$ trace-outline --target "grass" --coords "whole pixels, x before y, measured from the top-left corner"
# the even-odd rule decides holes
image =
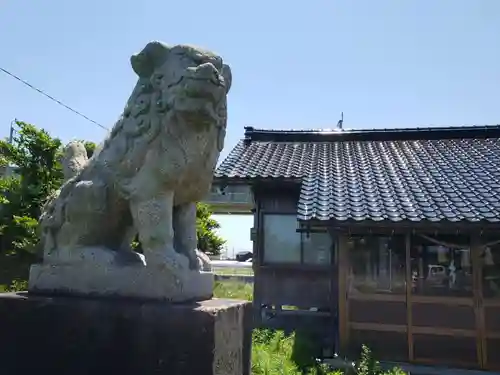
[[[286,335],[281,331],[275,331],[259,329],[255,329],[253,333],[252,360],[252,375],[345,375],[349,374],[366,375],[405,375],[406,373],[397,368],[387,371],[382,370],[378,361],[373,359],[369,348],[363,347],[361,358],[355,363],[355,369],[350,373],[329,369],[326,365],[318,364],[313,355],[313,345],[302,335]],[[253,286],[245,283],[230,281],[224,281],[215,283],[214,296],[218,298],[226,298],[247,300],[251,301],[253,294]]]
[[[14,255],[0,255],[0,292],[5,292],[23,290],[27,290],[27,281],[29,273],[29,267],[34,260],[25,256],[21,257]]]
[[[214,297],[219,298],[239,299],[244,300],[253,301],[253,285],[247,283],[237,282],[227,281],[229,282],[223,281],[225,282],[216,282],[214,289]]]
[[[295,360],[296,344],[295,335],[285,335],[282,331],[255,330],[253,334],[252,361],[252,375],[312,375],[339,375],[343,373],[339,371],[332,371],[325,366],[316,363],[312,357],[310,363],[305,364]]]
[[[213,267],[213,272],[218,275],[232,275],[253,276],[253,270],[252,268],[244,267],[236,267],[232,268],[224,267]]]
[[[0,284],[0,293],[13,292],[22,291],[26,291],[28,288],[28,284],[27,280],[23,280],[15,279],[9,284]]]

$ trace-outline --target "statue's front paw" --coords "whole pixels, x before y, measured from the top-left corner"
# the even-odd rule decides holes
[[[205,272],[212,272],[211,260],[210,259],[206,254],[198,250],[195,250],[195,253],[198,265],[198,269]]]
[[[182,270],[189,270],[189,259],[185,256],[174,251],[166,251],[168,252],[156,253],[150,253],[146,252],[146,263],[147,267],[164,268],[170,268]]]

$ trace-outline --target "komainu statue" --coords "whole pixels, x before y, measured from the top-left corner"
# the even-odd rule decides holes
[[[31,266],[29,292],[154,298],[177,301],[212,297],[213,274],[201,271],[196,249],[196,202],[205,198],[209,193],[215,167],[224,143],[227,118],[227,94],[231,85],[231,70],[220,57],[210,52],[186,45],[168,46],[157,41],[148,43],[141,52],[131,57],[132,68],[138,76],[138,80],[121,116],[106,139],[89,160],[82,151],[83,145],[73,141],[65,149],[64,173],[67,180],[58,192],[49,198],[40,217],[40,230],[43,249],[43,263]],[[138,233],[144,254],[133,252],[129,244]]]

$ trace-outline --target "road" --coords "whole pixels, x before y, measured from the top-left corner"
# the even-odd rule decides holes
[[[221,268],[252,268],[252,263],[250,262],[240,262],[232,260],[212,260],[211,263],[212,267]]]

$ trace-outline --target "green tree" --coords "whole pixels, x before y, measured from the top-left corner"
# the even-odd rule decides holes
[[[212,217],[212,213],[208,205],[201,203],[197,203],[197,231],[198,243],[197,245],[199,250],[205,253],[216,255],[220,254],[226,241],[217,234],[216,230],[220,228],[220,224]]]
[[[59,139],[53,138],[44,130],[40,130],[32,125],[19,121],[15,123],[19,129],[13,139],[12,143],[5,141],[0,141],[0,153],[2,157],[2,163],[15,169],[15,174],[5,175],[0,178],[0,194],[3,198],[1,203],[0,228],[1,251],[28,252],[33,253],[37,241],[36,228],[41,209],[48,195],[58,188],[62,184],[63,174],[59,159],[61,151],[61,143]]]
[[[84,144],[87,153],[87,157],[90,159],[93,155],[97,146],[94,142],[90,141],[79,140]]]

